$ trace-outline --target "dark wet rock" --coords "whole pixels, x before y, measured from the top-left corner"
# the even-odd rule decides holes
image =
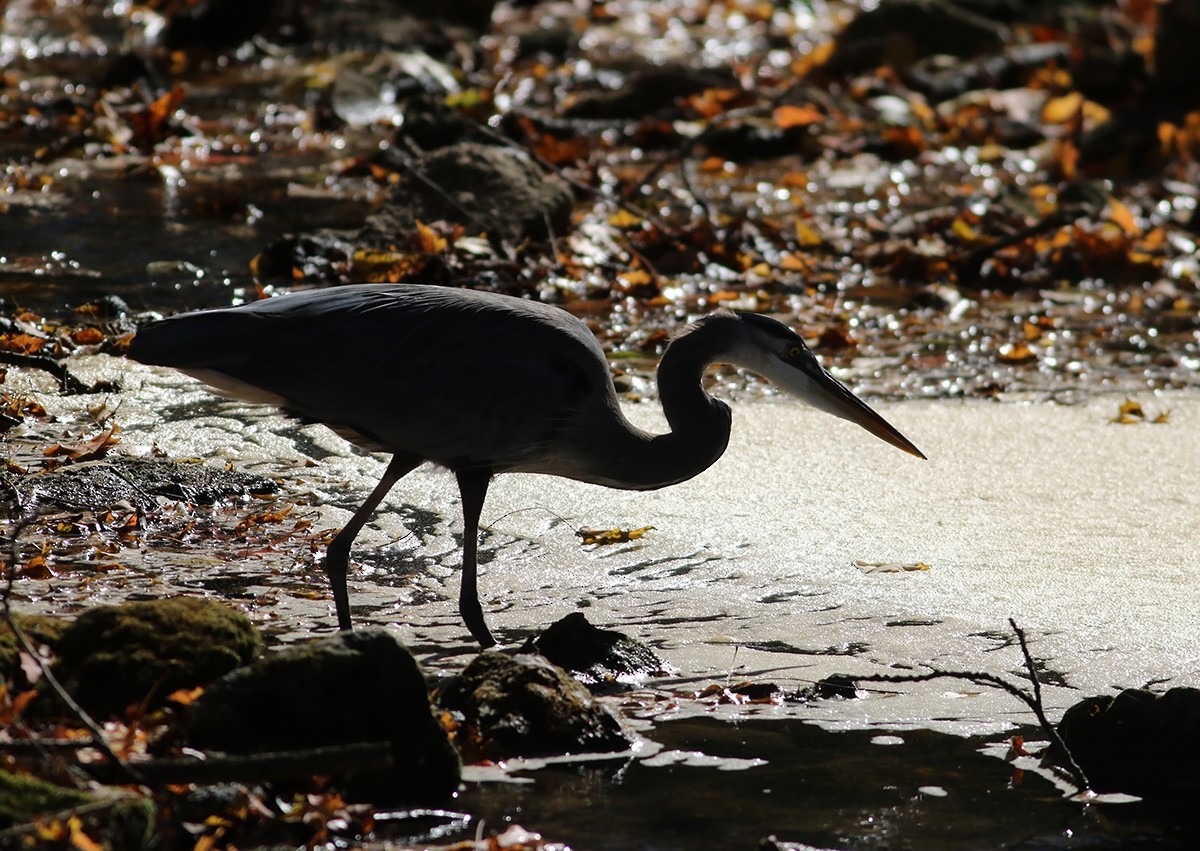
[[[438,695],[438,705],[457,714],[462,720],[456,740],[467,758],[501,759],[516,756],[534,756],[621,751],[629,745],[615,717],[593,697],[586,687],[544,657],[530,654],[509,655],[488,650],[479,655]]]
[[[469,142],[443,147],[413,159],[403,179],[391,189],[382,207],[367,220],[360,236],[371,245],[393,244],[414,230],[416,222],[428,223],[442,220],[461,224],[472,234],[484,233],[515,244],[529,238],[545,238],[549,232],[562,235],[568,228],[573,196],[567,183],[555,175],[546,174],[521,151]]]
[[[521,652],[537,652],[555,665],[569,672],[579,681],[592,686],[609,686],[639,681],[648,677],[670,675],[671,666],[648,646],[618,631],[598,628],[589,623],[582,612],[574,612],[554,623],[541,634],[528,642]]]
[[[801,699],[830,699],[834,698],[847,699],[855,699],[858,695],[858,684],[851,676],[835,674],[820,680],[808,689],[800,693]]]
[[[22,689],[32,685],[21,665],[21,657],[22,647],[15,634],[6,622],[0,620],[0,681],[10,684],[10,690],[14,687]],[[47,647],[53,649],[70,622],[64,618],[45,615],[30,615],[14,614],[13,619],[17,627],[36,648]]]
[[[214,683],[195,704],[188,728],[188,743],[194,747],[236,754],[272,753],[378,741],[380,749],[391,749],[392,770],[349,777],[347,791],[352,797],[394,802],[433,802],[449,796],[459,784],[460,763],[444,729],[431,712],[425,679],[415,659],[393,635],[381,628],[366,628],[333,636],[271,655]]]
[[[1200,786],[1194,769],[1200,754],[1200,689],[1180,687],[1169,690],[1161,695],[1138,689],[1127,689],[1115,697],[1103,696],[1088,698],[1068,708],[1058,726],[1059,735],[1095,790],[1102,792],[1123,792],[1148,797],[1182,793],[1193,794]]]
[[[444,97],[423,93],[407,98],[403,106],[404,122],[394,137],[396,144],[381,152],[379,156],[383,165],[393,170],[402,171],[409,163],[402,158],[407,155],[419,155],[435,149],[447,147],[467,141],[486,143],[490,137],[480,125],[455,108],[447,105]]]
[[[175,5],[175,9],[169,15],[163,39],[164,44],[168,49],[175,50],[197,47],[212,50],[236,47],[261,33],[272,17],[277,0],[198,0]]]
[[[1200,51],[1196,47],[1200,34],[1200,0],[1169,0],[1157,6],[1159,23],[1154,38],[1154,92],[1163,99],[1193,106],[1200,100],[1200,92],[1196,82],[1200,77]]]
[[[403,13],[422,20],[440,21],[463,26],[476,30],[484,30],[489,27],[496,2],[492,0],[457,0],[447,3],[429,3],[422,0],[393,0],[395,6]]]
[[[287,234],[267,244],[254,260],[255,273],[265,280],[276,280],[292,282],[299,278],[312,282],[336,282],[344,280],[352,264],[355,247],[353,234],[334,230],[325,229],[301,234]]]
[[[564,107],[562,113],[565,117],[577,119],[640,119],[669,112],[678,112],[678,100],[712,89],[727,88],[740,88],[738,81],[731,73],[707,69],[699,70],[680,65],[642,67],[630,72],[619,86],[613,89],[586,93]]]
[[[971,57],[998,51],[1011,38],[1006,26],[948,0],[890,0],[858,14],[838,37],[834,53],[825,68],[833,73],[849,73],[869,70],[882,64],[903,69],[922,58],[938,54],[962,57]]]
[[[180,463],[167,460],[114,456],[101,460],[75,464],[21,478],[15,484],[23,505],[38,504],[74,510],[101,510],[125,501],[148,511],[156,506],[155,496],[198,504],[212,504],[219,499],[276,493],[279,485],[272,479],[197,463]]]
[[[128,706],[156,706],[177,689],[205,685],[255,658],[261,651],[261,640],[247,617],[212,600],[192,597],[178,597],[162,600],[133,602],[95,608],[83,613],[63,631],[55,647],[58,656],[53,672],[78,703],[96,716],[105,717],[123,712]]]

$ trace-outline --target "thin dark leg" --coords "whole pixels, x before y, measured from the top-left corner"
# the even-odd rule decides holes
[[[365,501],[327,547],[324,569],[329,579],[335,603],[339,629],[349,631],[352,627],[347,587],[347,574],[351,544],[365,523],[395,483],[421,463],[421,459],[397,455],[392,459],[379,482]]]
[[[464,522],[463,539],[463,565],[460,590],[460,613],[471,634],[483,648],[493,647],[496,643],[487,626],[477,594],[477,564],[479,519],[492,474],[489,469],[470,469],[456,472],[461,496]]]

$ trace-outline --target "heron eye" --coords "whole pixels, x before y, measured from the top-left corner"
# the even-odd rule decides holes
[[[792,345],[787,351],[787,360],[793,360],[798,359],[801,355],[803,351],[800,346]]]

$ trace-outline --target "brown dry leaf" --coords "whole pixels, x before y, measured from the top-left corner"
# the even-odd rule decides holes
[[[29,689],[10,697],[8,684],[0,684],[0,726],[10,726],[16,718],[20,716],[39,692],[34,689]]]
[[[645,526],[635,529],[629,530],[617,528],[606,530],[599,530],[587,528],[582,528],[575,533],[581,540],[582,545],[610,545],[639,539],[656,527],[650,526]]]
[[[96,345],[103,342],[104,338],[104,334],[99,329],[92,327],[85,327],[76,330],[70,334],[71,338],[76,344],[83,345]]]
[[[67,444],[57,443],[43,451],[43,455],[47,457],[66,457],[74,462],[79,462],[96,460],[105,456],[110,448],[121,442],[116,433],[121,429],[114,423],[105,431],[89,439],[77,444]]]
[[[171,91],[166,93],[144,108],[132,112],[126,116],[126,120],[133,133],[133,141],[137,144],[152,145],[165,139],[169,121],[185,99],[185,90],[177,84]]]
[[[44,555],[40,554],[33,557],[17,570],[17,576],[21,578],[38,579],[43,580],[53,578],[54,574],[50,569],[47,560]]]
[[[47,343],[46,339],[21,332],[9,333],[0,335],[0,349],[7,351],[30,355],[39,353]]]
[[[823,119],[823,114],[815,107],[811,105],[783,105],[776,108],[773,113],[773,117],[777,126],[782,129],[787,129],[792,127],[803,126],[818,122]]]

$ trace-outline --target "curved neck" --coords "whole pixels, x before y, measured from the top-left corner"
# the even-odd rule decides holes
[[[626,489],[647,490],[660,488],[690,479],[711,466],[725,451],[730,436],[731,414],[729,407],[705,392],[700,382],[705,368],[726,354],[722,341],[728,338],[715,327],[723,317],[712,317],[708,321],[691,327],[669,345],[658,368],[658,389],[663,411],[671,430],[666,434],[652,435],[633,426],[618,413],[619,428],[606,439],[594,458],[593,474],[586,477],[589,481]]]

